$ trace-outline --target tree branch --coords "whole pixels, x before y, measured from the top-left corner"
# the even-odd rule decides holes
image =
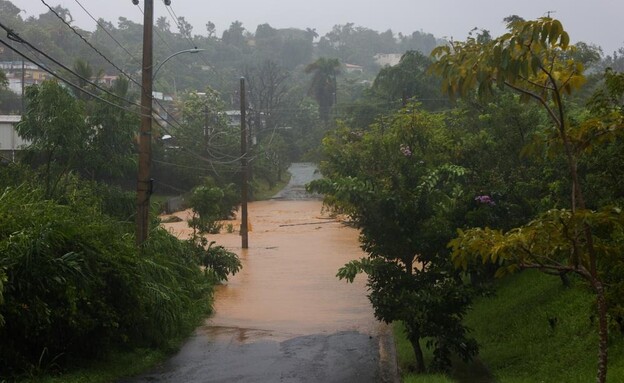
[[[557,117],[555,113],[546,102],[543,98],[533,92],[527,90],[519,87],[512,84],[507,81],[504,81],[504,84],[509,87],[518,92],[522,93],[531,97],[535,99],[541,103],[547,111],[548,113],[558,126],[559,127],[561,126],[561,122]]]

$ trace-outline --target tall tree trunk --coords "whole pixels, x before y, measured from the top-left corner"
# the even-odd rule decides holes
[[[414,351],[416,361],[415,372],[420,373],[424,373],[426,369],[423,353],[420,343],[420,332],[411,324],[407,322],[404,322],[405,329],[407,337],[411,344]]]
[[[596,295],[597,306],[599,318],[599,338],[598,361],[598,367],[596,381],[598,383],[605,383],[607,378],[608,356],[608,333],[607,310],[607,305],[604,293],[604,288],[602,284],[599,280],[594,280],[593,282]]]
[[[420,373],[424,373],[426,369],[423,353],[420,343],[420,338],[416,335],[412,335],[409,339],[414,351],[416,361],[415,372]]]
[[[605,383],[607,378],[608,356],[608,336],[607,305],[604,291],[604,287],[599,277],[597,267],[597,256],[593,241],[591,228],[586,222],[583,226],[583,233],[586,239],[586,248],[589,256],[590,276],[590,281],[594,289],[596,296],[599,326],[598,367],[596,381],[598,383]],[[572,215],[576,214],[576,208],[584,210],[586,206],[578,172],[578,161],[573,150],[571,142],[567,132],[564,117],[561,101],[559,99],[559,109],[561,117],[561,124],[559,128],[560,135],[564,145],[572,182]]]

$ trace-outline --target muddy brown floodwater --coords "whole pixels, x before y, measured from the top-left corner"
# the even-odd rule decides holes
[[[249,249],[242,249],[238,221],[229,221],[237,232],[213,235],[208,238],[238,254],[244,269],[215,291],[214,313],[194,334],[177,355],[155,370],[132,381],[139,382],[373,382],[394,380],[392,340],[387,327],[374,319],[372,309],[366,295],[365,277],[361,276],[352,284],[336,279],[336,271],[344,264],[363,255],[358,242],[358,232],[323,211],[321,201],[304,193],[302,185],[314,177],[314,166],[307,164],[294,164],[290,170],[293,175],[290,185],[273,200],[249,203]],[[190,210],[175,214],[185,221],[163,225],[180,237],[186,239],[191,232],[186,223]]]

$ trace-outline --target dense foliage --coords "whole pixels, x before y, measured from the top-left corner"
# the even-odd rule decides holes
[[[617,108],[604,109],[589,115],[576,115],[570,111],[568,96],[582,87],[586,80],[582,61],[573,58],[577,48],[569,44],[570,38],[558,20],[546,17],[533,21],[513,20],[508,23],[509,32],[496,39],[481,41],[473,38],[434,50],[433,55],[438,58],[433,68],[444,78],[443,88],[451,97],[462,96],[475,88],[479,97],[484,98],[495,94],[495,87],[499,89],[508,88],[519,94],[522,101],[536,101],[548,115],[549,123],[543,131],[542,140],[549,154],[561,157],[559,180],[571,186],[568,209],[553,207],[524,225],[505,232],[488,228],[476,228],[460,232],[458,238],[452,242],[454,263],[465,267],[473,259],[502,264],[499,274],[520,269],[532,268],[561,275],[573,273],[584,279],[595,293],[599,335],[597,382],[605,382],[607,374],[608,327],[608,307],[605,293],[609,288],[601,271],[622,249],[622,233],[624,229],[624,217],[620,206],[609,204],[590,209],[587,203],[583,174],[579,164],[605,143],[620,138],[624,130],[624,118]]]
[[[355,126],[342,127],[324,140],[326,162],[321,166],[326,179],[313,183],[311,187],[326,194],[325,203],[350,216],[360,229],[362,246],[370,256],[345,265],[337,275],[351,281],[359,271],[368,274],[369,296],[379,318],[387,321],[402,320],[416,355],[416,370],[425,370],[418,339],[426,335],[434,351],[433,367],[448,366],[445,357],[451,350],[464,357],[473,355],[460,320],[470,304],[471,294],[495,273],[499,275],[531,267],[559,276],[565,286],[571,286],[569,272],[581,277],[596,297],[595,317],[600,338],[598,380],[606,380],[608,327],[621,329],[623,220],[620,187],[609,178],[620,176],[622,144],[622,78],[618,73],[608,69],[600,80],[592,79],[590,91],[584,88],[583,64],[595,62],[592,50],[581,44],[578,48],[569,44],[569,37],[558,21],[546,18],[528,22],[510,17],[509,32],[495,40],[486,33],[434,49],[433,72],[440,74],[444,92],[463,99],[454,109],[439,115],[428,115],[412,104],[398,114],[382,114],[365,126],[357,115],[347,121]],[[391,96],[392,85],[404,74],[398,69],[381,71],[373,87]],[[443,294],[450,292],[455,299],[453,321],[445,321],[447,307],[435,303],[454,301]],[[425,78],[426,68],[412,65],[410,79]],[[468,272],[462,276],[447,264],[452,260],[455,266]],[[440,334],[453,333],[458,347]],[[415,59],[404,57],[403,65]]]
[[[203,276],[189,244],[179,241],[161,229],[154,230],[145,248],[143,257],[138,257],[133,238],[123,226],[85,201],[78,200],[65,204],[43,199],[42,190],[31,190],[26,186],[4,189],[0,199],[0,216],[3,223],[0,235],[0,265],[2,285],[0,308],[1,361],[3,374],[27,371],[33,367],[62,366],[76,358],[102,355],[113,347],[162,346],[173,337],[186,334],[210,308],[211,284]]]
[[[441,41],[421,32],[398,36],[348,24],[336,26],[320,39],[314,29],[276,29],[265,23],[251,33],[237,20],[219,38],[208,20],[205,35],[195,33],[183,16],[176,19],[177,32],[163,16],[156,21],[155,61],[188,48],[189,40],[204,50],[199,55],[181,55],[160,70],[154,89],[177,95],[175,101],[157,101],[153,158],[156,189],[189,193],[195,236],[183,242],[156,228],[138,258],[132,235],[134,168],[136,154],[134,138],[139,115],[134,102],[141,91],[105,58],[132,74],[140,70],[139,60],[131,52],[140,52],[141,26],[121,16],[116,25],[101,19],[94,33],[76,29],[103,54],[96,55],[50,11],[24,21],[11,1],[0,0],[0,18],[17,34],[54,57],[72,60],[73,74],[40,57],[41,64],[58,71],[91,95],[52,80],[27,89],[25,104],[6,90],[6,76],[0,71],[0,110],[15,112],[25,106],[18,132],[33,143],[18,161],[0,169],[0,367],[3,375],[66,366],[71,359],[104,353],[115,347],[158,346],[190,329],[208,308],[211,285],[241,270],[238,256],[208,240],[208,234],[219,229],[219,220],[234,213],[240,156],[239,125],[231,119],[239,105],[238,82],[241,73],[248,79],[251,178],[276,183],[292,159],[316,159],[318,142],[324,134],[322,171],[326,178],[311,185],[335,211],[348,215],[361,231],[362,248],[369,254],[340,268],[338,277],[352,281],[358,273],[366,273],[376,317],[387,322],[401,320],[416,355],[416,370],[425,371],[422,343],[433,350],[432,370],[447,370],[454,353],[468,361],[478,350],[462,321],[473,300],[493,276],[534,268],[560,277],[564,286],[581,286],[571,275],[579,277],[597,301],[586,316],[597,319],[599,342],[598,382],[606,380],[608,335],[624,331],[624,263],[620,252],[624,246],[623,183],[624,82],[622,50],[602,58],[599,48],[581,42],[573,46],[561,23],[548,17],[528,22],[514,15],[506,19],[509,32],[495,39],[486,30],[437,48]],[[406,52],[397,66],[381,68],[374,55]],[[115,73],[122,76],[105,89],[88,80]],[[10,48],[0,52],[0,62],[20,59]],[[439,87],[458,103],[453,106],[440,96]],[[61,18],[72,19],[67,9],[54,8]]]
[[[385,322],[402,321],[415,351],[418,371],[425,371],[421,341],[433,348],[435,357],[431,369],[444,370],[450,366],[452,352],[467,360],[476,354],[476,342],[468,337],[461,321],[470,303],[474,291],[462,281],[460,273],[454,270],[448,259],[446,244],[453,236],[453,218],[450,214],[462,193],[459,180],[467,173],[465,169],[452,163],[452,138],[445,132],[442,118],[415,110],[417,104],[409,107],[393,116],[388,126],[372,125],[365,131],[350,131],[344,128],[325,139],[325,152],[328,159],[321,167],[325,178],[311,184],[312,189],[326,194],[326,202],[341,212],[347,213],[361,231],[362,247],[370,256],[351,262],[339,270],[338,277],[352,281],[359,272],[367,273],[371,300],[377,317]]]

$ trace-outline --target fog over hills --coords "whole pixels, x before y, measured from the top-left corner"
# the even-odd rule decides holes
[[[419,1],[412,0],[362,1],[345,0],[341,1],[319,0],[312,2],[281,0],[269,0],[261,2],[247,0],[214,2],[210,1],[173,0],[169,10],[161,1],[155,0],[155,17],[164,16],[168,18],[183,17],[194,27],[193,34],[206,34],[206,23],[210,21],[215,24],[218,37],[235,20],[241,21],[247,30],[253,32],[259,24],[267,23],[276,28],[315,28],[320,35],[327,33],[334,25],[352,23],[379,31],[391,30],[395,33],[409,34],[414,31],[424,31],[436,36],[463,40],[471,29],[476,27],[489,30],[494,37],[504,32],[503,17],[515,14],[529,20],[548,15],[561,20],[573,42],[582,41],[600,45],[606,55],[624,46],[624,38],[621,17],[624,12],[624,2],[613,0],[598,0],[590,2],[573,2],[562,0],[537,0],[517,1],[483,0],[468,2],[461,0]],[[76,24],[83,29],[93,30],[96,24],[80,5],[95,17],[115,23],[120,16],[136,22],[142,21],[141,11],[129,0],[115,0],[112,7],[110,2],[87,0],[45,0],[52,6],[59,5],[70,10]],[[34,0],[17,0],[13,3],[24,10],[22,17],[35,16],[46,11],[42,2]]]

